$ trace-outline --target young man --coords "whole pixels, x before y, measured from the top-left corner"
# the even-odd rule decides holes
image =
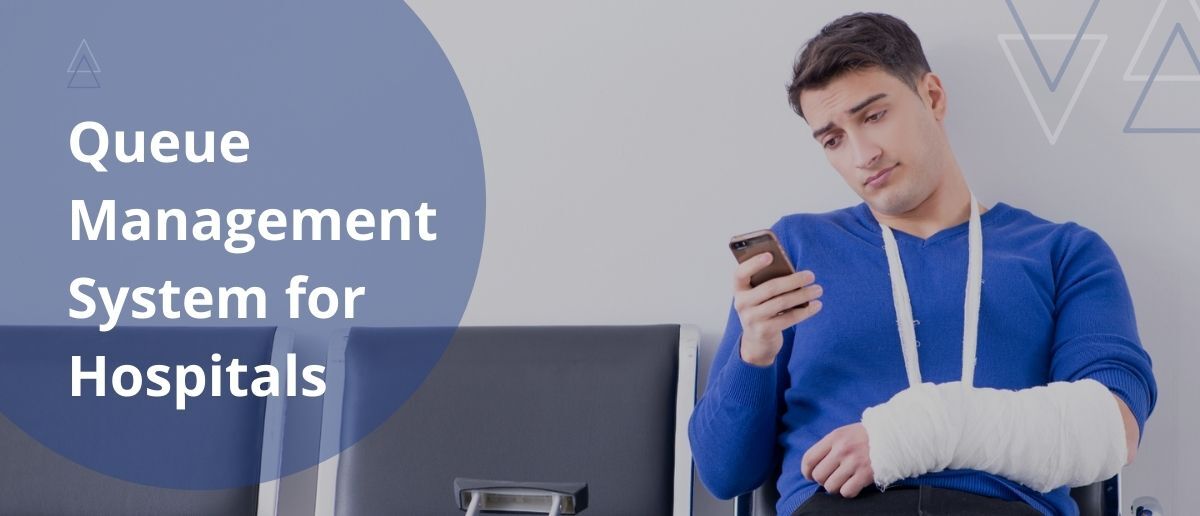
[[[864,202],[832,213],[786,215],[772,227],[799,272],[750,288],[749,277],[769,263],[768,253],[746,261],[734,271],[734,304],[711,369],[708,386],[690,421],[689,433],[700,478],[717,497],[729,498],[776,481],[779,514],[1077,514],[1068,488],[1107,479],[1132,459],[1157,395],[1150,359],[1140,344],[1129,290],[1113,250],[1094,232],[1074,223],[1056,224],[1002,202],[987,208],[977,204],[949,145],[944,126],[948,98],[937,75],[930,72],[918,39],[904,22],[888,15],[857,13],[832,22],[806,44],[795,65],[788,98],[835,169]]]

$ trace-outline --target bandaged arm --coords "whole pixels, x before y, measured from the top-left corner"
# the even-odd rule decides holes
[[[867,409],[861,418],[869,436],[871,462],[876,484],[883,488],[898,480],[947,469],[970,469],[988,472],[1020,483],[1040,492],[1047,492],[1064,485],[1077,486],[1086,485],[1114,476],[1125,463],[1128,454],[1124,419],[1118,402],[1105,386],[1091,378],[1070,382],[1054,382],[1048,385],[1015,391],[986,388],[966,388],[959,381],[940,384],[923,383],[900,392],[887,402]]]

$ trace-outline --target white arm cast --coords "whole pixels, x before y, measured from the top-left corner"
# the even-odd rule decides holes
[[[876,482],[881,488],[899,480],[946,469],[972,469],[995,474],[1042,492],[1047,492],[1061,486],[1082,486],[1111,477],[1120,471],[1127,457],[1124,421],[1117,401],[1108,389],[1094,380],[1087,379],[1073,382],[1061,382],[1017,391],[966,387],[958,381],[940,384],[923,383],[900,392],[887,402],[867,409],[861,418],[869,436],[870,458]]]

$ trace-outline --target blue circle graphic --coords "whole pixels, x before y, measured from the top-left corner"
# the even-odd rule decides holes
[[[6,161],[0,196],[0,286],[0,413],[47,447],[88,468],[136,483],[181,489],[217,489],[250,485],[308,468],[324,458],[306,445],[286,448],[277,471],[247,460],[269,440],[269,399],[286,399],[288,410],[320,411],[321,396],[305,396],[307,366],[325,366],[320,351],[354,327],[401,326],[457,327],[478,271],[484,226],[486,184],[474,119],[453,68],[432,35],[405,3],[395,1],[175,2],[100,3],[80,0],[56,4],[25,3],[0,7],[0,113],[0,153]],[[380,421],[401,406],[437,361],[453,333],[447,330],[424,342],[371,401]],[[276,394],[255,395],[250,386],[264,363],[280,366]],[[264,294],[240,305],[229,293],[258,286]],[[150,395],[155,365],[170,390]],[[249,395],[234,395],[234,363],[249,367],[236,380]],[[178,398],[204,374],[203,394]],[[73,153],[72,134],[84,121],[98,124],[80,132]],[[347,446],[371,431],[366,427],[341,440]],[[196,228],[204,221],[219,228],[218,238]]]

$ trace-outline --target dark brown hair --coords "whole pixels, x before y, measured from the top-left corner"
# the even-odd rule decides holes
[[[804,89],[821,89],[843,74],[857,70],[878,67],[900,80],[916,91],[918,82],[930,69],[917,36],[904,21],[886,14],[860,12],[841,17],[823,27],[820,33],[805,44],[794,65],[792,82],[787,87],[789,102],[796,113],[804,117],[799,101]]]

